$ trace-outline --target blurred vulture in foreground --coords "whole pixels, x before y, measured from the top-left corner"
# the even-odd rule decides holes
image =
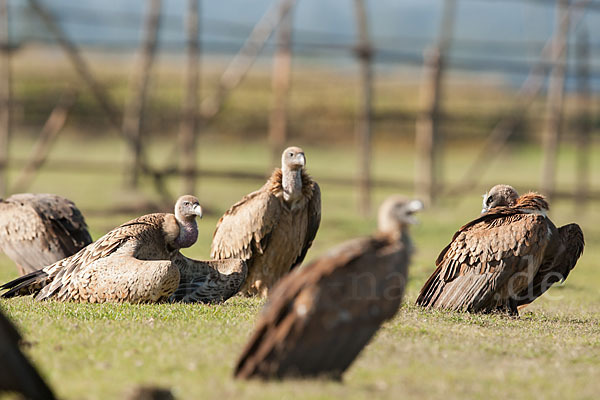
[[[488,312],[499,311],[518,315],[518,308],[531,303],[558,281],[564,281],[582,253],[584,246],[583,234],[578,224],[570,224],[557,228],[547,216],[548,204],[544,197],[536,193],[529,193],[519,196],[515,189],[506,185],[497,185],[484,195],[483,214],[478,218],[464,225],[454,236],[450,244],[443,249],[436,261],[437,268],[421,290],[417,304],[427,307],[476,312]]]
[[[73,254],[92,242],[86,223],[81,213],[74,203],[63,197],[51,194],[26,194],[13,195],[6,199],[0,201],[0,247],[11,260],[15,262],[21,275],[35,271]]]
[[[321,215],[321,198],[319,186],[305,171],[305,156],[303,150],[297,147],[289,147],[282,153],[282,169],[276,169],[263,187],[247,195],[229,209],[218,221],[211,248],[211,257],[215,259],[242,258],[248,265],[248,276],[241,290],[244,295],[259,295],[266,298],[269,289],[284,275],[301,263],[310,247],[319,227]]]
[[[413,213],[423,208],[420,201],[407,201],[398,195],[384,201],[379,211],[378,233],[370,237],[351,240],[338,246],[309,265],[284,277],[273,290],[254,331],[239,360],[235,372],[237,378],[260,378],[311,377],[322,376],[339,380],[343,373],[369,341],[383,322],[393,317],[400,305],[405,286],[412,248],[407,225],[414,223]]]
[[[19,348],[19,343],[21,340],[21,336],[11,322],[0,312],[0,393],[5,392],[13,392],[21,394],[25,399],[46,400],[51,400],[55,398],[51,390],[46,384],[35,368],[24,355]]]
[[[242,260],[231,260],[228,265],[219,265],[207,275],[210,263],[192,260],[180,254],[178,249],[189,247],[195,243],[198,233],[195,217],[202,217],[202,210],[196,198],[188,195],[180,197],[175,206],[175,214],[163,213],[148,214],[125,223],[110,232],[72,256],[5,284],[0,288],[8,290],[1,297],[9,297],[32,294],[39,300],[53,298],[60,301],[99,302],[157,302],[166,300],[177,291],[175,300],[192,301],[221,301],[233,294],[227,284],[229,279],[237,282],[239,288],[246,274],[245,267]]]

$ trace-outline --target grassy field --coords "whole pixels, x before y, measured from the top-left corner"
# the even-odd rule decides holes
[[[583,212],[567,202],[553,202],[552,218],[557,225],[577,221],[585,231],[587,245],[584,255],[564,286],[553,288],[546,296],[522,312],[520,319],[496,315],[483,316],[424,311],[413,306],[418,290],[432,270],[435,257],[460,225],[480,213],[481,194],[495,183],[511,183],[521,191],[535,189],[539,175],[540,155],[535,147],[523,146],[493,160],[479,187],[460,199],[443,199],[438,206],[424,211],[412,234],[418,250],[413,261],[405,303],[395,318],[382,328],[345,375],[342,384],[323,381],[259,382],[238,382],[231,379],[233,365],[252,328],[262,302],[254,299],[234,298],[219,306],[167,304],[159,305],[95,305],[48,302],[36,303],[29,298],[0,300],[0,307],[17,323],[28,345],[25,349],[62,399],[104,399],[121,397],[138,384],[169,386],[178,398],[359,398],[457,399],[466,398],[504,399],[508,398],[545,399],[596,398],[600,388],[600,269],[596,266],[600,260],[600,215],[593,203]],[[46,168],[34,181],[31,191],[60,193],[74,200],[85,213],[94,238],[135,215],[100,212],[111,207],[136,202],[140,195],[124,188],[120,168],[92,171],[81,169],[67,173],[52,169],[62,161],[96,160],[121,165],[126,151],[119,141],[90,139],[83,141],[67,136],[60,138]],[[356,197],[352,187],[323,183],[323,221],[308,261],[342,240],[374,231],[375,216],[363,220],[356,212]],[[206,258],[215,222],[223,211],[244,194],[262,185],[262,181],[240,181],[206,178],[200,180],[199,199],[209,212],[200,223],[199,243],[184,252],[187,256]],[[262,143],[240,143],[202,139],[199,157],[201,167],[256,172],[267,172],[269,156]],[[356,164],[352,148],[305,146],[309,172],[315,177],[353,177]],[[374,150],[374,173],[377,178],[409,180],[413,173],[412,146],[378,142]],[[449,148],[444,172],[451,180],[457,178],[475,155],[476,148]],[[572,188],[574,153],[568,146],[560,154],[559,182],[563,187]],[[16,277],[16,269],[4,255],[0,255],[0,282]],[[24,157],[32,143],[20,138],[13,144],[11,155]],[[152,154],[155,163],[164,162],[166,143],[155,143]],[[375,205],[395,190],[378,188],[373,191]],[[141,192],[146,199],[157,200],[149,182],[144,179]],[[600,171],[600,157],[593,157],[592,172]],[[592,187],[600,188],[600,176],[593,174]],[[178,195],[178,181],[169,181],[171,191]]]

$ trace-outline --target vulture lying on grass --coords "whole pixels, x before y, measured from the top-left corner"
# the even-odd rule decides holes
[[[21,275],[35,271],[73,254],[92,242],[86,223],[81,213],[74,203],[67,199],[57,195],[49,194],[27,194],[15,194],[6,199],[0,201],[0,247],[16,265]]]
[[[194,196],[181,196],[175,206],[175,214],[161,213],[149,214],[130,221],[114,229],[77,253],[31,274],[18,278],[2,286],[7,291],[1,296],[5,298],[33,293],[38,300],[53,298],[61,301],[98,302],[156,302],[165,300],[175,293],[171,300],[197,301],[221,301],[237,292],[222,283],[241,285],[246,274],[245,266],[242,260],[230,260],[227,265],[216,265],[218,269],[211,269],[215,263],[192,260],[178,253],[178,249],[189,247],[196,242],[198,232],[195,218],[202,215],[202,209]]]
[[[248,276],[241,290],[244,295],[259,295],[265,298],[269,289],[284,275],[301,263],[310,247],[319,227],[321,215],[321,199],[319,186],[305,171],[305,156],[303,150],[297,147],[289,147],[282,153],[282,169],[276,169],[263,187],[256,191],[247,195],[229,209],[218,221],[211,248],[211,257],[215,259],[242,258],[248,265]]]
[[[564,281],[574,267],[584,248],[583,234],[578,224],[568,224],[557,229],[547,216],[548,204],[544,197],[536,193],[527,193],[520,197],[513,187],[505,185],[496,185],[484,197],[484,205],[481,216],[463,226],[454,236],[450,244],[443,249],[436,262],[437,269],[423,287],[416,303],[425,307],[477,312],[503,311],[518,316],[518,308],[532,302],[558,281]]]
[[[407,227],[415,221],[412,213],[423,208],[420,201],[407,201],[399,196],[393,196],[385,201],[380,208],[378,232],[371,237],[351,240],[338,246],[309,265],[286,276],[275,286],[256,326],[254,333],[243,351],[235,370],[235,377],[243,378],[325,377],[339,379],[384,321],[393,317],[400,305],[405,286],[412,248]]]
[[[55,398],[51,390],[46,384],[35,368],[19,349],[19,343],[21,340],[21,336],[11,322],[0,312],[0,393],[5,392],[13,392],[21,394],[25,399],[44,400],[51,400]]]

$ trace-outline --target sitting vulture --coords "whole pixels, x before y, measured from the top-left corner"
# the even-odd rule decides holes
[[[15,262],[21,275],[35,271],[73,254],[92,242],[86,223],[81,213],[74,203],[63,197],[51,194],[31,194],[27,193],[13,195],[4,200],[0,200],[0,247],[10,259]]]
[[[216,259],[240,258],[247,261],[248,269],[248,276],[241,290],[244,295],[260,295],[265,298],[268,291],[280,278],[302,262],[318,230],[321,216],[321,199],[319,186],[305,171],[305,156],[303,150],[297,147],[289,147],[282,154],[282,169],[276,169],[263,187],[247,195],[225,212],[217,224],[211,248],[211,257]]]
[[[16,279],[0,287],[8,290],[1,297],[11,297],[33,293],[38,300],[53,298],[61,301],[98,302],[156,302],[168,299],[182,285],[178,298],[185,301],[208,299],[216,302],[232,295],[231,288],[219,286],[229,277],[240,286],[246,274],[245,266],[242,260],[230,260],[228,265],[223,265],[207,274],[212,265],[208,263],[192,260],[180,254],[177,249],[189,247],[195,243],[198,234],[195,216],[202,216],[202,210],[196,198],[188,195],[180,197],[175,206],[175,214],[159,213],[146,215],[124,223],[77,253],[31,274]]]
[[[424,285],[417,300],[417,304],[427,307],[474,312],[488,312],[499,311],[518,315],[518,308],[531,303],[558,281],[564,281],[574,267],[584,248],[583,234],[578,224],[570,224],[557,228],[547,216],[548,204],[544,196],[536,193],[529,193],[519,196],[515,189],[506,185],[497,185],[484,195],[482,215],[459,229],[448,246],[442,250],[436,261],[437,269]]]
[[[11,322],[0,312],[0,393],[5,392],[15,392],[21,394],[24,398],[28,399],[51,400],[55,398],[51,390],[44,381],[35,368],[24,355],[19,348],[19,343],[21,340],[21,336]]]
[[[374,236],[351,240],[336,247],[309,265],[282,278],[272,291],[252,336],[242,353],[235,370],[235,377],[245,379],[255,377],[263,378],[308,377],[322,376],[338,380],[369,341],[384,321],[393,317],[400,305],[405,286],[412,247],[408,232],[408,225],[416,222],[412,214],[423,207],[421,201],[407,201],[401,196],[392,196],[383,203],[379,211],[378,231]]]

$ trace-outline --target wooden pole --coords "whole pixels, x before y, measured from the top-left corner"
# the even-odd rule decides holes
[[[365,0],[354,0],[357,29],[358,33],[358,40],[356,48],[356,55],[359,62],[360,86],[359,102],[357,111],[356,134],[356,139],[358,144],[359,156],[358,190],[359,210],[364,217],[370,213],[371,205],[370,193],[371,189],[371,175],[370,171],[371,161],[371,125],[372,111],[373,77],[372,60],[373,52],[369,37]]]
[[[67,121],[68,114],[77,97],[77,93],[71,90],[62,95],[58,103],[51,113],[43,127],[36,143],[30,154],[29,158],[14,183],[13,192],[21,192],[26,190],[31,183],[36,173],[43,165],[55,140]]]
[[[420,97],[421,112],[417,119],[415,144],[416,148],[416,162],[415,191],[418,197],[428,205],[433,204],[437,193],[441,190],[441,183],[439,167],[440,149],[439,141],[440,105],[442,84],[445,64],[445,56],[450,46],[455,18],[456,0],[445,0],[443,7],[440,32],[437,44],[434,49],[429,50],[425,56],[425,62],[424,79]]]
[[[272,75],[272,88],[273,92],[270,116],[269,121],[269,141],[271,149],[272,159],[271,166],[278,166],[281,161],[281,154],[286,144],[287,140],[288,101],[291,78],[292,58],[292,38],[293,14],[291,10],[283,16],[278,29],[278,42],[276,51],[274,55]]]
[[[229,92],[239,85],[243,80],[264,46],[285,15],[293,8],[296,0],[280,0],[272,5],[255,26],[249,36],[240,50],[229,64],[220,78],[216,91],[210,96],[206,98],[201,102],[200,111],[204,121],[212,118],[218,114]]]
[[[569,0],[558,0],[556,12],[556,28],[552,46],[552,57],[553,65],[549,83],[546,106],[543,139],[543,153],[541,187],[543,193],[550,199],[554,193],[555,189],[556,159],[561,128],[564,96],[564,87],[566,68],[566,61],[568,49],[569,13]]]
[[[187,33],[187,60],[185,86],[186,95],[185,100],[182,124],[180,134],[181,158],[181,168],[183,173],[182,188],[182,193],[196,194],[196,166],[197,150],[198,116],[199,67],[199,57],[200,49],[199,40],[200,0],[188,0],[188,7],[186,27]]]
[[[578,102],[578,109],[576,133],[576,182],[575,205],[576,212],[581,214],[585,211],[589,190],[590,145],[590,134],[591,130],[590,113],[591,95],[589,75],[589,34],[585,27],[579,31],[577,36],[576,47]]]
[[[125,109],[122,128],[124,136],[131,138],[133,144],[131,150],[131,165],[128,169],[129,183],[132,187],[137,187],[142,166],[142,162],[141,157],[143,144],[142,125],[145,101],[150,73],[154,59],[160,22],[161,0],[149,0],[144,30],[144,38],[141,44],[141,49],[137,66],[131,79],[131,83],[130,87],[131,97]]]
[[[8,0],[0,0],[0,48],[1,54],[0,69],[0,197],[7,195],[7,175],[9,151],[8,151],[11,132],[11,117],[12,95],[12,75],[10,57],[9,20]]]

